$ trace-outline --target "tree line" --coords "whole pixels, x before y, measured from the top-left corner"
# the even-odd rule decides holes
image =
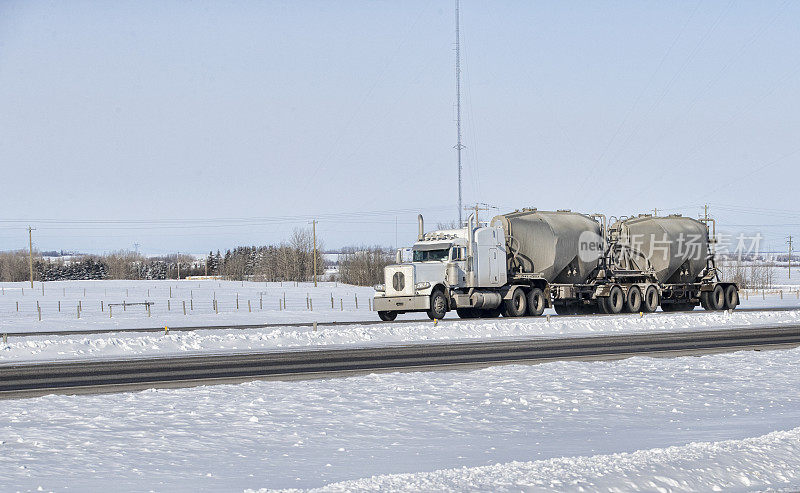
[[[241,246],[221,252],[210,252],[203,261],[188,255],[172,255],[149,257],[130,251],[118,251],[101,255],[71,255],[60,257],[47,257],[38,252],[34,252],[34,279],[40,281],[117,279],[151,280],[172,279],[179,277],[210,275],[232,280],[276,281],[312,281],[314,273],[314,245],[311,231],[304,229],[296,229],[288,240],[275,245],[259,246]],[[350,247],[343,249],[344,253],[339,255],[338,270],[332,277],[344,283],[362,285],[371,285],[382,282],[383,267],[393,261],[393,252],[381,247]],[[27,281],[29,277],[29,252],[24,250],[0,252],[0,281]],[[325,279],[325,262],[322,253],[322,242],[317,237],[317,279]]]

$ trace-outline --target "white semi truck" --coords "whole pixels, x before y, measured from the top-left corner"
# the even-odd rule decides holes
[[[405,312],[426,312],[431,319],[441,319],[452,309],[462,318],[539,315],[548,307],[554,307],[559,314],[639,312],[653,312],[660,306],[666,311],[689,310],[698,305],[710,310],[733,309],[739,304],[737,287],[731,283],[719,282],[707,224],[682,216],[657,217],[646,215],[620,219],[608,226],[603,215],[585,215],[569,211],[543,211],[523,209],[480,223],[471,214],[465,228],[424,233],[424,221],[420,214],[418,239],[412,248],[413,261],[404,263],[399,250],[396,264],[385,267],[383,284],[375,286],[374,308],[382,320],[390,321]],[[687,242],[687,235],[696,240],[696,249],[678,248]],[[659,245],[658,253],[651,250],[654,243]],[[650,251],[642,251],[642,245],[650,246]]]

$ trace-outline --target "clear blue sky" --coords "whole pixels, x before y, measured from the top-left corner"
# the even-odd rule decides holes
[[[149,253],[198,252],[279,241],[320,215],[319,234],[330,248],[351,244],[395,244],[395,217],[400,244],[414,241],[416,211],[424,212],[429,224],[456,218],[454,91],[454,5],[452,1],[92,2],[0,1],[0,250],[27,247],[27,223],[34,224],[36,247],[100,252],[134,247]],[[775,249],[784,249],[784,237],[791,233],[800,240],[800,139],[800,2],[727,2],[485,2],[462,0],[465,153],[464,201],[495,204],[502,211],[528,206],[620,215],[658,210],[697,216],[708,202],[721,227],[730,231],[761,230]]]

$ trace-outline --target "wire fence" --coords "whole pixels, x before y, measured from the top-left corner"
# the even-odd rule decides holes
[[[58,318],[81,319],[148,317],[168,315],[192,316],[197,315],[268,312],[313,312],[372,311],[372,289],[329,282],[321,282],[315,287],[313,283],[209,281],[168,281],[124,284],[124,282],[114,282],[104,286],[105,281],[68,282],[36,283],[33,289],[21,283],[3,283],[0,287],[0,317],[6,321],[20,320],[38,320]]]

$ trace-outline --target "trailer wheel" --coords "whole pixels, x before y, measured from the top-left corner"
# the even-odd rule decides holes
[[[735,285],[729,285],[725,291],[725,309],[734,309],[739,304],[739,300],[738,291]]]
[[[380,311],[378,312],[379,318],[383,321],[392,321],[396,319],[397,317],[397,312],[391,311]]]
[[[435,290],[431,296],[430,307],[429,311],[427,309],[427,314],[431,320],[441,319],[445,317],[447,310],[447,300],[443,292],[439,290]]]
[[[528,314],[532,316],[541,316],[545,308],[545,302],[544,295],[541,289],[537,288],[533,288],[527,295],[527,306]]]
[[[649,285],[646,290],[641,304],[643,312],[652,313],[656,311],[660,303],[658,289],[653,285]]]
[[[516,289],[510,299],[504,300],[504,315],[508,317],[518,317],[522,316],[526,313],[527,303],[526,295],[522,289]]]
[[[621,288],[618,286],[613,286],[605,300],[606,312],[610,314],[617,314],[621,312],[623,308],[624,304],[624,295]]]
[[[626,299],[624,308],[626,312],[631,313],[636,313],[640,311],[642,304],[642,296],[641,291],[638,286],[631,286],[628,291]]]
[[[708,296],[708,304],[711,310],[720,310],[724,309],[725,305],[725,291],[723,287],[719,284],[714,287],[712,292]]]

